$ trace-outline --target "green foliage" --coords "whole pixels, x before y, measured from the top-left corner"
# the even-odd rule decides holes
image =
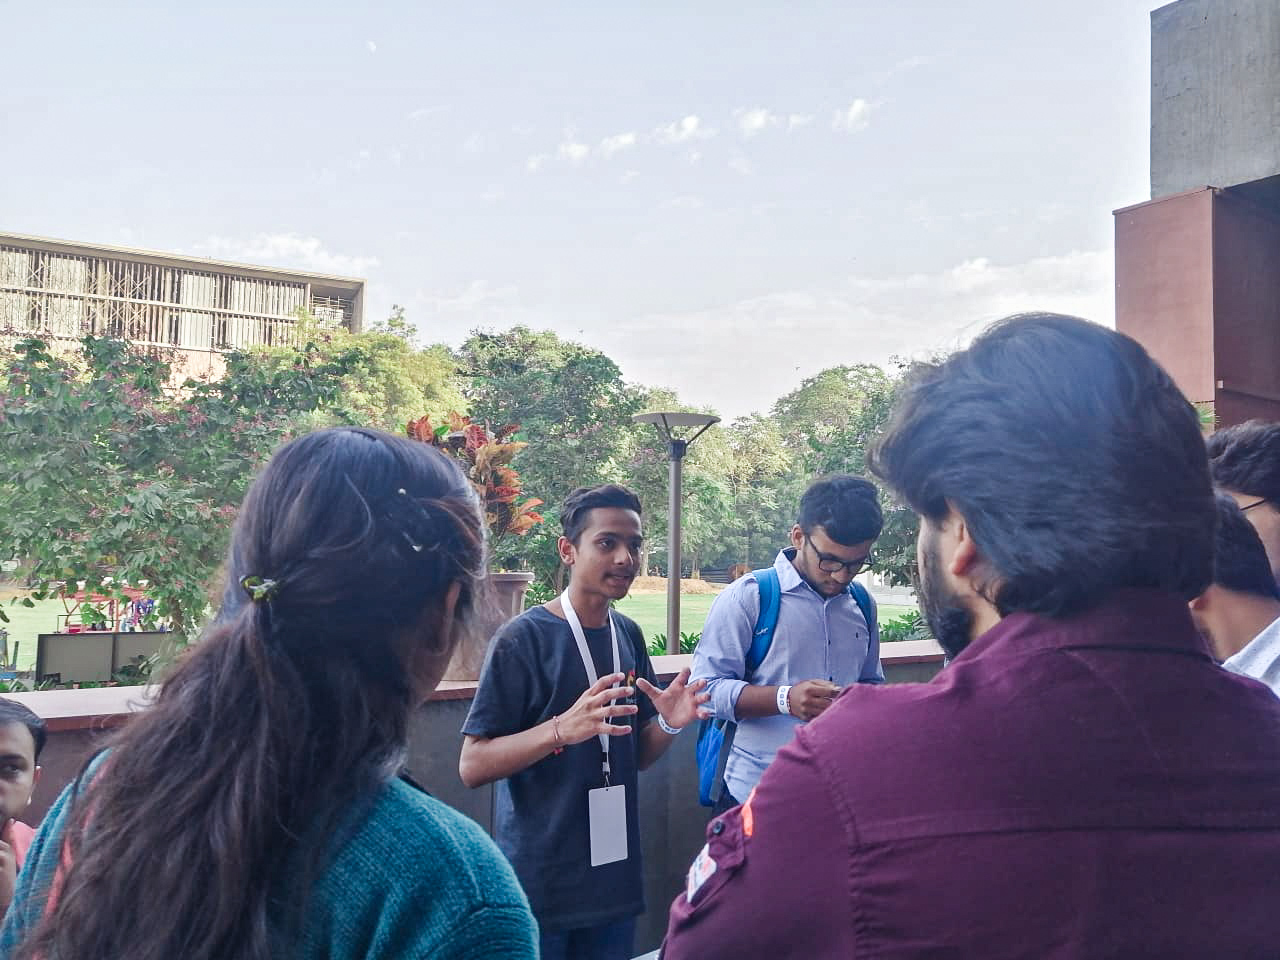
[[[375,324],[369,332],[352,333],[344,328],[320,325],[303,311],[300,315],[301,330],[318,362],[340,361],[344,367],[333,409],[315,421],[316,427],[336,421],[356,423],[400,433],[408,421],[426,415],[438,423],[444,420],[449,412],[467,410],[456,362],[446,347],[432,346],[421,349],[413,344],[417,330],[405,320],[402,307],[394,306],[389,320]],[[290,347],[253,347],[247,353],[253,365],[274,372],[288,371],[297,360],[297,349]]]
[[[258,354],[228,353],[226,376],[213,383],[189,382],[178,392],[169,388],[169,366],[163,358],[115,340],[86,337],[77,356],[55,355],[41,339],[23,339],[10,353],[0,386],[0,448],[8,469],[0,484],[0,556],[21,558],[32,592],[23,602],[84,592],[122,599],[125,585],[142,586],[157,603],[156,619],[169,623],[180,639],[193,637],[205,618],[211,581],[225,553],[229,527],[253,474],[275,447],[327,410],[341,416],[344,378],[365,359],[360,349],[322,349],[313,341],[264,363]]]
[[[624,384],[618,366],[603,353],[558,337],[555,333],[518,326],[502,333],[476,332],[462,344],[457,357],[473,421],[495,424],[521,424],[516,438],[532,444],[514,460],[523,480],[524,491],[546,502],[548,515],[557,516],[564,497],[576,486],[629,480],[620,463],[633,414],[641,410],[642,393]],[[504,543],[496,561],[509,568],[532,568],[546,585],[559,587],[564,580],[554,543],[559,535],[558,524],[541,524],[526,537]]]
[[[652,636],[647,645],[647,651],[651,657],[667,655],[667,641],[666,634],[660,633]],[[701,632],[692,633],[681,631],[680,654],[692,654],[701,638]]]
[[[926,640],[932,638],[931,630],[921,614],[917,611],[911,611],[896,618],[881,623],[879,636],[882,643],[896,642],[910,640]]]
[[[865,367],[852,368],[861,372],[844,398],[851,405],[840,413],[838,426],[802,430],[797,433],[804,437],[809,449],[802,462],[809,477],[838,472],[867,475],[867,452],[886,427],[905,371],[900,365],[893,378],[874,367],[879,376],[869,375]],[[882,490],[881,498],[885,521],[883,531],[875,546],[876,571],[886,576],[890,583],[907,584],[912,583],[916,572],[916,540],[918,521],[913,512],[895,502],[887,491]],[[792,393],[789,408],[821,408],[816,402],[797,403]],[[823,385],[831,386],[821,375],[805,383],[816,390]],[[840,391],[830,391],[826,398],[833,401],[841,396]],[[833,368],[839,371],[851,368]]]

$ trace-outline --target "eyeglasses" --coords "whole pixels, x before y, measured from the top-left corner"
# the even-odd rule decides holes
[[[1269,498],[1262,498],[1245,506],[1240,507],[1241,513],[1246,512],[1258,506],[1269,502]]]
[[[864,557],[858,560],[845,562],[837,557],[819,552],[809,535],[805,533],[805,540],[814,551],[818,558],[818,566],[821,571],[829,573],[836,573],[847,569],[851,576],[856,576],[874,563],[874,556],[869,553]]]

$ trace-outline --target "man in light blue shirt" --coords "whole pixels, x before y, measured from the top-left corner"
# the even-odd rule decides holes
[[[1267,554],[1259,535],[1233,497],[1220,492],[1217,496],[1217,523],[1215,531],[1213,583],[1190,604],[1192,617],[1214,656],[1227,670],[1262,681],[1280,696],[1280,591],[1273,580]]]
[[[760,614],[760,589],[755,576],[741,577],[715,599],[693,657],[692,679],[706,679],[715,718],[736,721],[738,726],[725,770],[723,792],[714,807],[718,812],[744,802],[780,748],[792,738],[797,725],[822,714],[842,687],[855,682],[881,683],[885,680],[878,654],[878,632],[873,601],[869,623],[848,588],[853,578],[871,563],[871,548],[884,522],[875,486],[863,478],[837,474],[813,483],[801,498],[798,520],[790,533],[791,545],[779,553],[774,564],[780,587],[780,606],[772,643],[759,667],[748,675],[747,656]]]

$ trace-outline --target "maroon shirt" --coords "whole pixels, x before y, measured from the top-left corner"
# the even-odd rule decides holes
[[[664,960],[711,960],[718,957],[1244,958],[1280,956],[1280,701],[1260,683],[1223,671],[1210,659],[1181,601],[1156,591],[1122,591],[1102,608],[1068,622],[1015,613],[981,637],[929,684],[848,687],[822,717],[802,728],[766,773],[750,801],[711,822],[705,859],[691,870],[690,889],[672,907]]]

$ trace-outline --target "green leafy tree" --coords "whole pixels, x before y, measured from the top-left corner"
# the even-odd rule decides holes
[[[213,383],[193,383],[174,392],[166,360],[119,341],[88,337],[76,357],[54,354],[42,339],[24,339],[7,355],[0,398],[0,447],[7,467],[0,516],[0,555],[21,559],[35,599],[85,592],[120,598],[125,585],[145,585],[157,605],[156,615],[182,638],[194,637],[206,615],[211,584],[225,553],[229,528],[252,476],[274,448],[323,411],[340,413],[344,378],[366,360],[361,350],[322,349],[312,342],[265,362],[254,354],[229,353],[226,376]]]
[[[514,461],[523,478],[525,491],[545,501],[548,515],[557,516],[565,495],[577,486],[626,480],[621,462],[626,452],[626,434],[633,426],[630,419],[643,405],[643,393],[623,382],[619,367],[602,352],[562,339],[553,332],[518,326],[503,332],[475,332],[463,343],[456,358],[465,381],[472,421],[495,426],[520,425],[515,437],[531,444]],[[544,591],[560,587],[564,581],[554,546],[559,524],[544,524],[532,530],[527,537],[507,545],[511,555],[500,558],[506,566],[527,565],[540,575]]]
[[[788,447],[781,427],[776,418],[755,414],[735,421],[725,432],[730,453],[727,481],[732,503],[733,519],[731,525],[733,553],[729,562],[741,562],[756,568],[767,564],[784,543],[794,520],[795,502],[787,502],[794,484],[792,480],[795,456]]]
[[[436,422],[443,422],[451,411],[466,412],[463,384],[454,358],[446,347],[438,345],[421,348],[415,346],[417,331],[406,319],[402,307],[394,306],[390,317],[362,333],[352,333],[343,327],[321,325],[303,310],[298,319],[315,354],[321,361],[340,357],[346,370],[333,411],[325,410],[319,421],[335,417],[400,433],[407,422],[427,414]],[[257,363],[273,371],[287,370],[297,359],[294,347],[253,347],[248,352]]]
[[[856,397],[856,404],[841,414],[841,426],[822,435],[817,431],[809,431],[809,454],[805,459],[816,474],[839,472],[867,475],[867,452],[886,427],[902,380],[903,368],[901,364],[893,376],[881,371],[879,377],[866,377]],[[876,570],[887,577],[891,583],[904,584],[912,582],[916,571],[916,541],[918,522],[913,512],[896,503],[883,489],[881,495],[885,519],[884,529],[875,546]]]

